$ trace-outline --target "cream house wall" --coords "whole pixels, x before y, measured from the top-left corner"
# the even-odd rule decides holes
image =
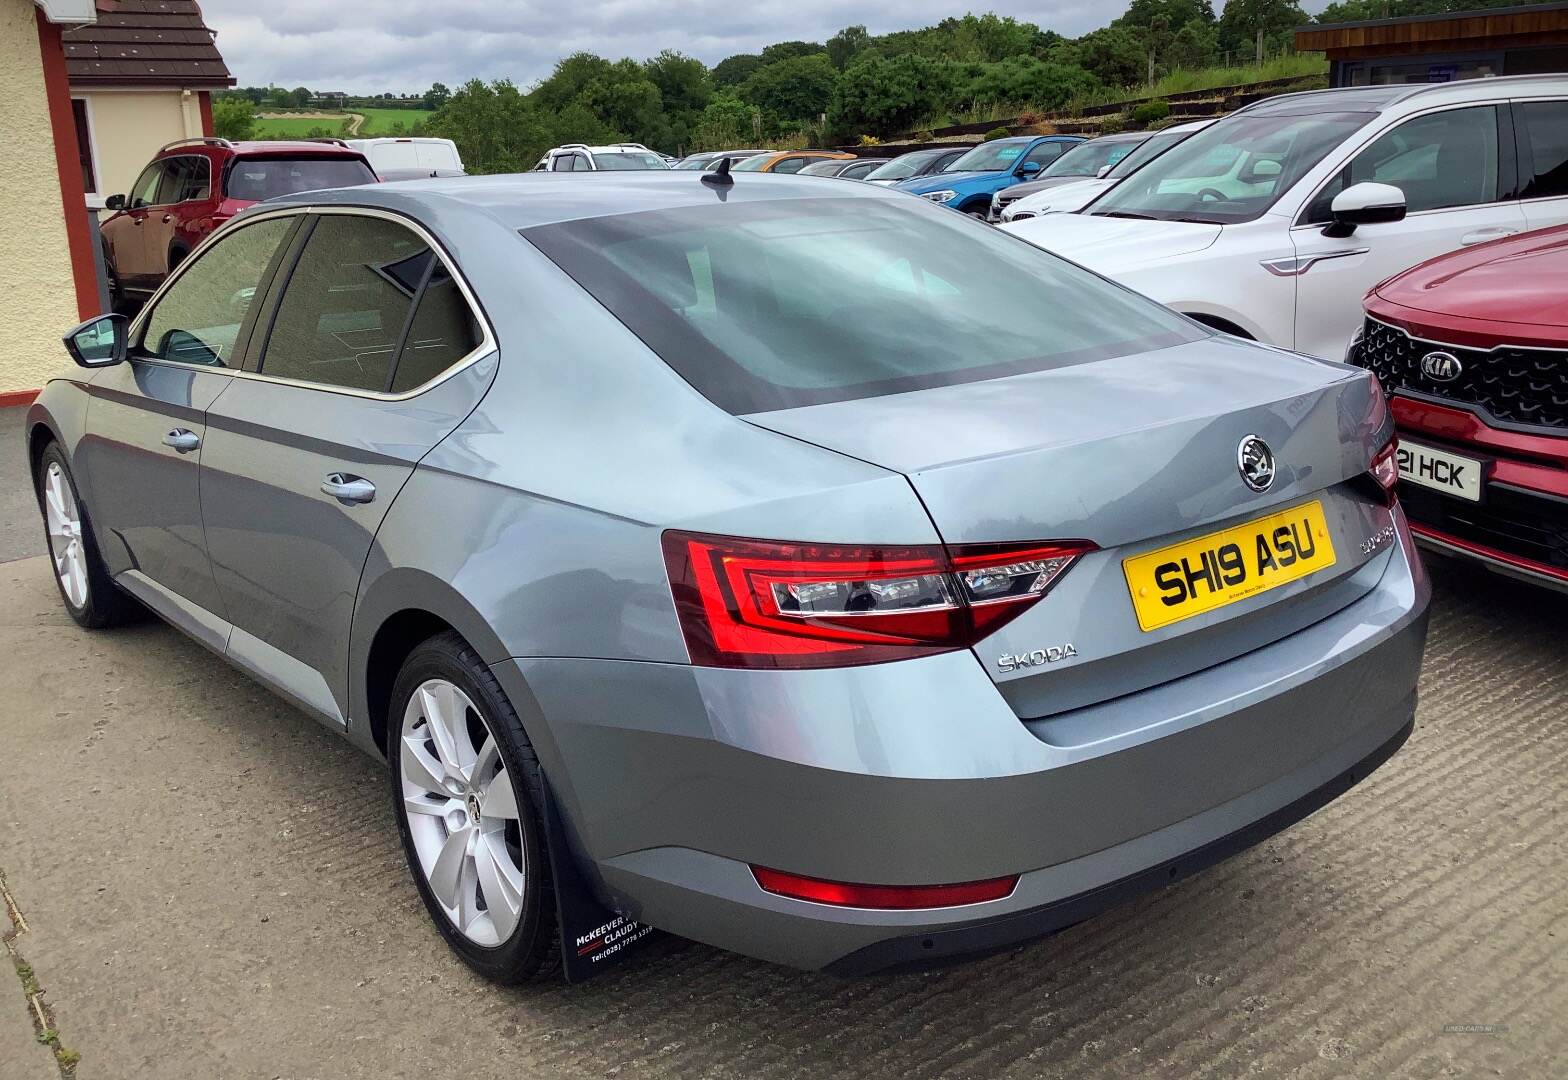
[[[85,100],[99,200],[115,193],[126,194],[139,173],[162,146],[179,139],[200,137],[203,133],[197,92],[175,89],[145,90],[72,89],[72,99]]]
[[[6,254],[0,261],[0,393],[36,389],[70,364],[59,337],[79,319],[64,213],[83,213],[83,207],[63,208],[33,0],[0,0],[0,88],[7,106],[0,112],[0,192],[0,251]]]

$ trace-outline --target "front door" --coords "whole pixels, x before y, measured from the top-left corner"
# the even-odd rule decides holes
[[[1306,212],[1306,222],[1291,231],[1296,257],[1295,349],[1329,359],[1341,360],[1362,318],[1361,297],[1378,282],[1439,254],[1524,230],[1525,218],[1514,192],[1511,138],[1499,135],[1508,116],[1493,105],[1449,109],[1414,117],[1383,134],[1356,155],[1317,196]],[[1368,181],[1389,184],[1404,191],[1408,214],[1403,221],[1361,226],[1348,238],[1322,236],[1322,227],[1329,222],[1332,198],[1349,185]]]
[[[262,378],[237,378],[211,409],[203,460],[201,495],[213,571],[232,623],[229,657],[319,716],[338,725],[346,722],[349,631],[361,573],[380,523],[418,462],[472,410],[488,385],[494,365],[465,363],[478,355],[485,337],[460,287],[420,232],[383,216],[333,211],[312,220],[308,237],[276,305],[270,337],[251,341],[245,366]]]
[[[148,265],[146,238],[147,218],[158,197],[158,191],[163,175],[162,161],[155,161],[143,170],[127,196],[124,210],[102,224],[101,233],[113,268],[122,288],[149,291],[154,287]]]
[[[235,230],[206,250],[140,318],[133,332],[130,360],[104,370],[91,381],[87,432],[77,456],[90,489],[101,548],[110,573],[143,599],[159,606],[146,589],[179,603],[199,623],[211,626],[222,619],[222,602],[208,566],[199,493],[199,474],[209,406],[230,386],[235,344],[246,328],[252,297],[294,223],[278,218]]]

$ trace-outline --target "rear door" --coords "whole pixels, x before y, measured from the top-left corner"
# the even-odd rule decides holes
[[[191,154],[165,158],[155,204],[148,209],[143,229],[144,257],[146,261],[146,273],[153,282],[159,282],[167,276],[173,264],[186,253],[177,243],[177,235],[193,205],[207,199],[210,192],[210,161],[205,155]]]
[[[1264,265],[1273,272],[1296,277],[1295,349],[1330,359],[1341,360],[1362,317],[1360,299],[1375,283],[1439,254],[1521,231],[1526,227],[1525,215],[1515,195],[1513,136],[1506,109],[1486,104],[1441,110],[1409,118],[1371,141],[1313,198],[1303,215],[1305,221],[1291,231],[1296,260]],[[1349,237],[1325,237],[1321,230],[1331,219],[1331,199],[1349,185],[1369,181],[1399,186],[1407,199],[1407,215],[1403,221],[1361,226]]]
[[[1568,219],[1568,100],[1517,101],[1513,105],[1519,151],[1519,165],[1522,206],[1527,228],[1531,230],[1564,224]]]
[[[157,599],[134,587],[144,583],[214,616],[185,611],[209,627],[224,618],[224,608],[208,567],[199,494],[199,467],[203,459],[207,408],[230,384],[237,349],[253,325],[255,292],[279,262],[296,219],[277,217],[238,226],[207,247],[150,305],[136,326],[130,360],[97,373],[90,387],[88,431],[77,453],[80,473],[90,485],[100,544],[111,575],[135,574],[121,582],[157,607]],[[207,642],[221,648],[221,637]]]
[[[380,522],[417,463],[471,411],[487,387],[494,363],[471,363],[490,353],[491,337],[466,290],[426,233],[405,219],[368,211],[343,210],[310,218],[267,302],[268,333],[254,335],[240,376],[210,412],[200,489],[214,576],[230,615],[229,657],[332,723],[346,722],[348,632],[360,576]]]

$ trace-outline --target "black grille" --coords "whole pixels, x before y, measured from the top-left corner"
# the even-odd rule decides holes
[[[1494,484],[1488,485],[1485,504],[1472,504],[1406,483],[1400,486],[1400,500],[1412,522],[1422,524],[1465,541],[1562,570],[1568,570],[1568,504]]]
[[[1509,347],[1486,351],[1414,340],[1400,330],[1369,318],[1366,322],[1361,343],[1350,360],[1375,373],[1386,393],[1405,391],[1479,407],[1492,419],[1505,424],[1558,431],[1568,429],[1568,353]],[[1461,362],[1463,372],[1453,381],[1441,383],[1422,373],[1421,358],[1433,351],[1449,352]]]

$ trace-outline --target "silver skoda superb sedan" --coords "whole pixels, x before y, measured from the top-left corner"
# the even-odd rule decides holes
[[[467,963],[501,982],[536,978],[616,935],[562,932],[583,906],[778,963],[856,973],[987,951],[1050,932],[1256,843],[1341,794],[1389,757],[1410,733],[1430,590],[1395,498],[1393,423],[1368,373],[1219,335],[1022,241],[896,192],[775,175],[612,174],[435,180],[296,195],[242,214],[188,258],[133,322],[107,315],[72,332],[76,375],[51,382],[28,414],[26,435],[63,603],[82,626],[102,628],[148,608],[387,764],[412,878],[440,931]]]

